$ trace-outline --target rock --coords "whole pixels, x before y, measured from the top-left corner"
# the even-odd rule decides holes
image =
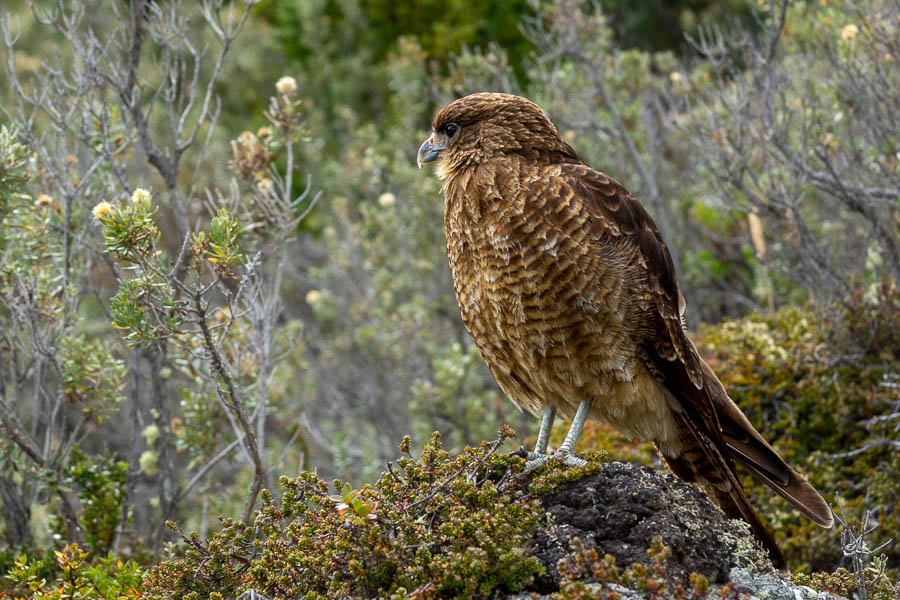
[[[845,600],[836,595],[793,584],[780,577],[744,522],[729,519],[713,504],[702,490],[661,471],[621,462],[602,463],[598,473],[566,484],[540,497],[547,516],[547,523],[534,534],[531,552],[545,567],[546,573],[521,594],[510,596],[508,600],[547,600],[561,588],[560,560],[570,560],[574,553],[595,550],[598,556],[612,555],[619,571],[638,562],[650,567],[653,562],[647,552],[657,536],[672,553],[664,563],[669,590],[680,584],[688,588],[690,575],[695,572],[706,576],[711,584],[706,598],[733,597],[737,594],[747,600]],[[576,597],[607,598],[612,591],[621,600],[640,600],[647,594],[614,582],[588,580],[578,579],[584,591]]]
[[[730,577],[739,592],[750,595],[750,600],[845,600],[840,596],[826,592],[818,592],[807,586],[798,586],[770,574],[760,573],[752,573],[746,569],[735,567],[730,572]]]
[[[661,471],[620,462],[603,463],[598,473],[567,484],[541,498],[550,523],[537,531],[533,539],[532,552],[545,567],[546,573],[534,583],[532,590],[541,594],[559,590],[560,578],[557,566],[560,560],[572,553],[572,539],[579,538],[586,549],[596,549],[598,556],[612,555],[618,568],[622,569],[635,563],[652,564],[647,552],[656,536],[673,552],[667,563],[667,580],[687,585],[690,573],[701,573],[712,583],[726,583],[733,568],[773,571],[771,565],[745,523],[728,519],[709,499],[702,490]]]

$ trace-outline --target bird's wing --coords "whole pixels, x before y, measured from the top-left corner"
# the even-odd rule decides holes
[[[599,242],[598,246],[617,246],[621,251],[621,261],[638,262],[636,288],[638,297],[634,298],[651,317],[651,322],[641,324],[642,329],[651,333],[646,338],[647,359],[671,369],[668,363],[675,363],[678,367],[677,383],[689,385],[695,390],[703,390],[704,374],[699,356],[684,332],[681,318],[683,299],[678,288],[671,256],[653,221],[645,210],[618,182],[585,165],[561,165],[558,182],[563,194],[577,196],[583,208],[590,213],[594,237]],[[690,394],[699,401],[693,409],[718,431],[716,410],[711,400],[703,394]]]
[[[645,359],[651,371],[658,376],[681,405],[685,421],[703,453],[719,455],[706,457],[713,464],[721,464],[731,472],[721,474],[721,481],[712,483],[727,488],[730,481],[736,483],[732,458],[747,467],[751,473],[819,525],[830,528],[834,522],[831,510],[818,493],[776,453],[755,429],[740,409],[730,398],[716,375],[699,354],[684,330],[681,319],[683,301],[677,285],[672,259],[653,221],[644,209],[618,182],[584,165],[566,165],[561,168],[560,185],[571,188],[573,194],[581,197],[583,206],[591,213],[595,236],[617,238],[620,247],[631,247],[640,267],[637,285],[638,301],[650,308],[649,333],[644,344]],[[746,499],[734,498],[744,513]]]

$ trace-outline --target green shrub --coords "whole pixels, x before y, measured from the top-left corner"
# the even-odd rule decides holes
[[[342,481],[334,481],[335,494],[329,494],[330,486],[314,473],[303,473],[295,479],[283,477],[280,482],[286,489],[279,504],[266,492],[254,523],[249,525],[226,518],[223,529],[207,543],[194,534],[182,535],[186,543],[185,554],[156,566],[146,580],[145,598],[207,598],[216,591],[227,598],[252,589],[271,597],[311,598],[364,597],[489,597],[498,593],[519,591],[543,570],[535,558],[527,556],[527,546],[540,514],[540,506],[514,476],[524,463],[520,459],[496,453],[505,438],[516,433],[505,426],[496,440],[453,456],[442,448],[440,437],[436,432],[418,460],[404,456],[375,482],[356,490]],[[409,438],[400,448],[408,453]]]
[[[785,309],[769,316],[757,315],[703,329],[698,345],[736,402],[781,455],[816,486],[831,503],[839,493],[848,513],[861,514],[864,508],[871,509],[881,526],[877,533],[887,539],[900,540],[900,484],[896,477],[900,464],[896,449],[898,392],[895,383],[900,370],[900,290],[886,288],[875,297],[865,298],[861,292],[822,315],[797,309]],[[763,513],[792,565],[830,571],[842,561],[838,528],[829,531],[817,527],[747,475],[744,481],[754,505]],[[895,569],[900,562],[900,549],[895,545],[884,550]]]
[[[818,572],[810,574],[800,573],[794,574],[791,579],[795,584],[808,586],[820,592],[829,592],[849,598],[854,597],[858,589],[856,578],[851,572],[844,568],[840,568],[832,573]],[[898,590],[887,577],[876,580],[872,579],[867,579],[867,599],[872,600],[896,600]]]
[[[106,558],[87,561],[88,555],[75,544],[70,544],[60,551],[55,551],[53,557],[27,559],[25,553],[15,559],[14,566],[6,576],[20,592],[27,592],[27,598],[35,600],[122,600],[129,598],[139,598],[144,572],[136,563],[120,561],[111,555]],[[53,577],[48,580],[48,572]]]
[[[128,463],[108,454],[90,456],[77,449],[73,452],[66,474],[70,481],[77,487],[81,510],[79,523],[83,531],[86,548],[92,555],[103,555],[111,550],[116,531],[123,516],[123,507],[126,497],[126,486],[128,471]],[[58,527],[58,532],[61,536],[65,532]]]

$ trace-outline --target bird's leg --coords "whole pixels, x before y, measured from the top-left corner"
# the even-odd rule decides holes
[[[569,429],[563,442],[557,450],[555,455],[567,465],[578,467],[585,466],[589,463],[575,455],[576,444],[589,413],[593,401],[589,399],[580,403]]]
[[[563,442],[553,455],[567,465],[574,467],[583,467],[589,463],[575,455],[576,444],[589,413],[592,401],[586,400],[581,402],[571,425]],[[545,411],[535,451],[527,454],[527,460],[524,472],[528,473],[545,464],[552,457],[546,454],[547,443],[549,438],[549,434],[555,414],[555,407],[548,406]]]
[[[550,433],[554,419],[555,419],[556,407],[549,403],[544,412],[534,452],[533,454],[542,455],[546,454]]]
[[[528,473],[545,464],[550,457],[547,453],[547,448],[553,422],[555,418],[556,408],[553,404],[548,404],[545,409],[542,419],[537,441],[533,452],[526,452],[523,446],[520,450],[518,455],[526,459],[526,464],[523,472]]]

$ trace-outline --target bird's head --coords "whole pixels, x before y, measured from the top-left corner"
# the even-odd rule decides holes
[[[431,161],[436,162],[438,176],[443,179],[489,160],[500,158],[515,153],[536,160],[544,159],[553,161],[578,160],[574,150],[561,139],[555,127],[536,104],[522,97],[499,93],[476,93],[454,101],[439,111],[433,119],[431,136],[420,146],[417,157],[418,166]]]

